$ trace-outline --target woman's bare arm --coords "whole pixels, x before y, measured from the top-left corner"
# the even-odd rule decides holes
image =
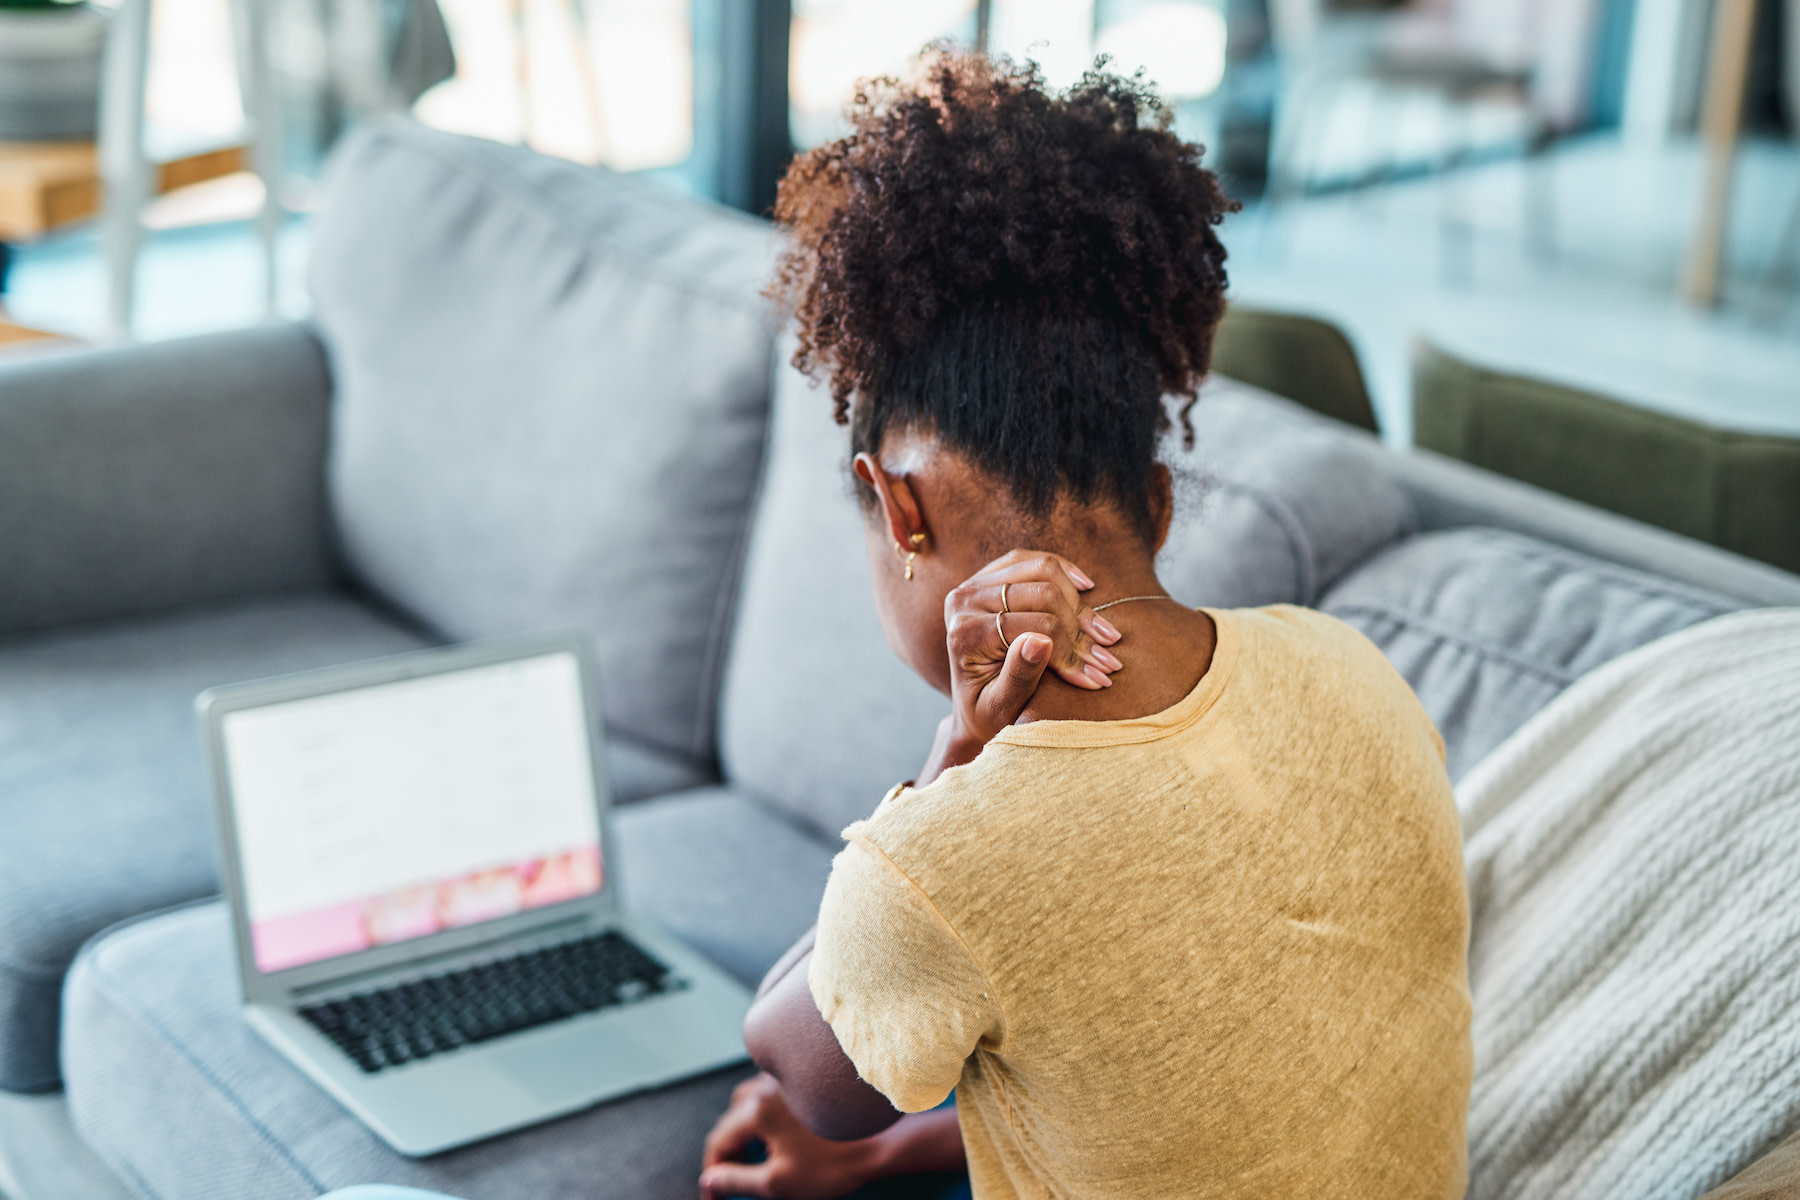
[[[806,977],[811,954],[810,935],[789,952],[765,980],[745,1022],[745,1043],[755,1063],[778,1082],[788,1106],[804,1125],[819,1136],[838,1142],[866,1138],[891,1127],[902,1116],[880,1091],[863,1081],[814,1003]]]

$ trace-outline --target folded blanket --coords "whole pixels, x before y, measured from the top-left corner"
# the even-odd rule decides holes
[[[1693,627],[1616,660],[1574,684],[1472,771],[1460,787],[1472,904],[1471,972],[1476,1068],[1470,1115],[1471,1199],[1557,1197],[1690,1200],[1732,1175],[1800,1125],[1800,609],[1734,614]]]

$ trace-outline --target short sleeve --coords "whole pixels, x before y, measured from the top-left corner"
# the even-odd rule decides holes
[[[942,1102],[957,1086],[966,1060],[985,1036],[999,1033],[1000,1012],[983,975],[958,936],[920,888],[878,848],[855,837],[836,858],[822,904],[809,972],[809,985],[817,1007],[861,1076],[904,1112],[924,1111]]]

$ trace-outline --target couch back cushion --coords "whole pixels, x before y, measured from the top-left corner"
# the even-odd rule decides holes
[[[847,469],[848,432],[832,423],[829,395],[783,364],[777,375],[767,471],[750,545],[721,706],[721,749],[725,776],[828,837],[867,815],[892,783],[916,774],[949,703],[910,672],[890,650],[875,614],[861,517]],[[1194,415],[1200,441],[1191,454],[1172,439],[1164,450],[1178,476],[1178,499],[1183,509],[1160,565],[1164,581],[1185,603],[1227,606],[1312,601],[1341,571],[1411,530],[1411,511],[1402,492],[1363,456],[1346,452],[1345,439],[1361,436],[1285,402],[1223,381],[1210,388]]]
[[[1408,680],[1445,740],[1451,777],[1457,779],[1578,678],[1611,659],[1675,631],[1742,606],[1731,599],[1603,561],[1523,535],[1478,527],[1427,533],[1400,541],[1340,579],[1318,606],[1357,627],[1375,642]]]
[[[891,785],[916,774],[931,746],[937,724],[949,710],[948,701],[910,671],[890,649],[876,615],[861,517],[847,469],[848,434],[832,421],[830,395],[785,364],[777,371],[766,471],[750,542],[720,707],[720,748],[725,777],[832,840],[844,826],[867,815]]]
[[[1175,474],[1177,515],[1158,565],[1162,581],[1185,603],[1215,607],[1247,607],[1280,603],[1311,605],[1347,570],[1416,528],[1415,514],[1404,490],[1377,467],[1366,450],[1374,438],[1288,401],[1228,379],[1216,378],[1207,385],[1191,416],[1196,430],[1196,447],[1184,451],[1173,430],[1164,442],[1163,457]]]
[[[761,222],[680,198],[657,185],[491,143],[385,121],[352,136],[336,158],[326,207],[314,226],[311,290],[336,382],[329,485],[344,554],[356,576],[380,595],[449,638],[478,638],[549,627],[576,627],[592,634],[610,727],[701,760],[712,757],[716,689],[734,584],[765,435],[772,331],[760,291],[773,260],[774,234]]]

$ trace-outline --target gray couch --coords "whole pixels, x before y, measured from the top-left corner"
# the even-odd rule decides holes
[[[811,920],[840,829],[918,765],[946,704],[890,656],[872,611],[859,527],[826,397],[792,372],[760,292],[775,244],[767,227],[636,182],[498,146],[386,123],[356,135],[340,152],[313,240],[314,320],[153,346],[44,353],[0,364],[0,1189],[24,1200],[133,1194],[165,1200],[286,1200],[360,1182],[412,1183],[467,1197],[691,1196],[700,1138],[742,1071],[732,1070],[421,1162],[400,1159],[264,1047],[239,1023],[190,698],[205,686],[455,640],[554,626],[589,630],[600,666],[618,811],[619,872],[628,901],[751,982]],[[1800,603],[1800,579],[1426,454],[1402,454],[1292,404],[1219,380],[1197,410],[1199,450],[1169,449],[1185,504],[1163,565],[1172,588],[1194,604],[1310,603],[1356,624],[1390,654],[1439,724],[1458,775],[1583,671],[1655,637],[1737,607]]]

